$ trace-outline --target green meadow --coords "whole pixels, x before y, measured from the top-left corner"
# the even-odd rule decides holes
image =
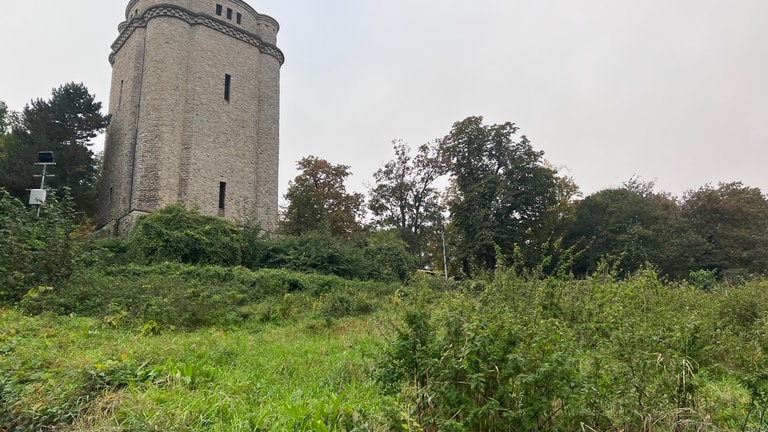
[[[620,280],[606,267],[599,276],[581,280],[565,277],[539,277],[504,268],[472,280],[446,283],[430,275],[417,275],[403,283],[366,282],[288,271],[165,264],[153,266],[113,266],[75,272],[62,287],[30,290],[18,304],[0,311],[0,430],[15,431],[338,431],[441,430],[728,431],[765,430],[768,401],[768,281],[754,280],[711,286],[663,281],[650,269]]]

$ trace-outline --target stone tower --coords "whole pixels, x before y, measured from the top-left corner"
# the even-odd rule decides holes
[[[279,75],[284,56],[275,44],[279,25],[273,18],[258,13],[242,0],[130,0],[126,10],[126,20],[118,26],[119,34],[109,59],[113,69],[109,109],[112,119],[106,133],[103,176],[101,188],[99,224],[117,235],[127,235],[138,217],[177,202],[198,207],[204,214],[217,215],[240,223],[255,219],[268,231],[273,231],[277,222],[279,133]]]

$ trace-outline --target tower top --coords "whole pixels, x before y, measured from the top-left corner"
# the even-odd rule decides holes
[[[216,3],[216,0],[211,1],[187,0],[130,0],[126,8],[125,15],[126,20],[129,21],[136,13],[137,7],[141,6],[145,9],[154,5],[159,5],[172,3],[190,10],[194,10],[198,9],[207,11],[207,7],[209,3]],[[247,3],[241,0],[219,0],[218,3],[229,3],[249,13],[254,19],[271,21],[275,28],[279,31],[279,24],[275,19],[267,15],[260,14]]]
[[[274,18],[257,12],[243,0],[130,0],[126,8],[125,20],[118,25],[119,36],[113,44],[109,63],[113,63],[117,52],[136,29],[145,27],[152,18],[167,17],[183,20],[192,26],[205,26],[257,47],[262,52],[277,58],[281,65],[285,60],[282,52],[276,45],[277,33],[279,29],[279,24]]]

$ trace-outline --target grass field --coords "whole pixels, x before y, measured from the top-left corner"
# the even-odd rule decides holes
[[[566,431],[755,431],[768,429],[768,283],[762,280],[703,289],[687,283],[666,283],[649,270],[622,281],[607,277],[585,280],[524,278],[505,271],[446,289],[438,280],[418,279],[407,285],[376,285],[320,276],[274,271],[260,273],[176,266],[112,268],[85,272],[70,279],[76,286],[31,291],[19,305],[0,309],[0,431],[387,431],[391,430],[458,431],[531,430]],[[85,301],[90,295],[110,301]],[[62,313],[68,308],[81,315]]]
[[[159,332],[112,328],[97,319],[52,316],[24,317],[15,311],[4,310],[0,319],[3,329],[0,338],[2,370],[13,374],[2,379],[6,386],[17,385],[18,398],[9,408],[16,417],[49,424],[72,422],[71,427],[60,426],[59,430],[98,431],[203,430],[222,431],[283,430],[387,430],[388,418],[398,411],[398,401],[379,392],[370,374],[383,348],[383,329],[390,328],[387,311],[362,318],[345,318],[328,325],[322,320],[305,319],[289,324],[268,324],[235,329],[208,328],[190,332]],[[18,428],[34,426],[17,424]]]

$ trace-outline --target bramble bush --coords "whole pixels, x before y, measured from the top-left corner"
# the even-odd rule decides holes
[[[388,281],[405,281],[415,270],[415,259],[408,251],[405,243],[393,237],[373,235],[368,239],[354,241],[335,237],[326,231],[312,231],[299,236],[274,239],[260,238],[253,244],[246,244],[247,255],[253,257],[246,266],[253,269],[262,268],[282,268],[302,272],[328,274],[350,279]],[[261,248],[257,251],[254,245]]]
[[[225,219],[203,215],[197,209],[188,209],[178,203],[141,218],[126,244],[132,261],[141,264],[157,264],[165,262],[176,262],[190,264],[233,266],[242,265],[253,270],[265,268],[285,269],[300,272],[333,275],[349,279],[388,281],[404,281],[415,269],[415,259],[407,250],[407,245],[396,238],[377,234],[367,239],[355,241],[334,237],[327,231],[313,231],[301,235],[275,238],[263,234],[256,224],[240,228]],[[101,249],[101,255],[96,257],[105,262],[121,262],[120,242],[111,241],[94,244]]]
[[[177,327],[183,329],[193,329],[208,326],[227,326],[240,324],[251,318],[264,319],[275,314],[257,305],[277,303],[278,315],[285,315],[289,294],[307,296],[292,305],[295,313],[311,314],[313,302],[318,304],[317,313],[324,317],[338,318],[369,313],[374,310],[375,298],[395,292],[396,286],[377,282],[352,281],[334,276],[307,274],[285,270],[267,269],[254,272],[241,267],[195,266],[176,263],[166,263],[152,266],[110,266],[79,270],[63,285],[55,287],[42,287],[30,290],[18,305],[26,314],[54,313],[60,315],[72,314],[100,318],[117,326],[152,322],[162,328]]]
[[[174,204],[139,219],[129,239],[129,249],[138,263],[146,264],[161,263],[168,261],[190,264],[239,265],[242,260],[242,246],[241,233],[237,226],[222,218],[204,215],[194,208],[188,210],[183,204]]]
[[[472,290],[462,290],[449,295],[438,311],[431,313],[419,306],[404,314],[404,325],[381,362],[378,379],[388,388],[397,388],[397,382],[404,383],[407,393],[412,395],[417,423],[427,431],[475,430],[480,431],[505,430],[539,430],[561,417],[575,398],[573,391],[576,379],[577,358],[572,335],[561,323],[551,319],[538,319],[523,308],[516,308],[508,286],[493,285],[479,293]]]
[[[604,268],[593,278],[577,281],[566,276],[543,279],[524,277],[504,268],[484,280],[466,281],[458,290],[444,294],[442,301],[411,305],[403,318],[403,324],[380,362],[377,375],[384,389],[407,397],[412,407],[409,427],[421,426],[424,430],[556,430],[640,431],[762,430],[768,427],[768,375],[764,371],[768,364],[768,306],[766,283],[758,280],[737,286],[721,284],[708,292],[687,283],[664,283],[651,268],[620,280],[610,268]]]
[[[47,202],[43,207],[39,218],[35,217],[36,208],[27,206],[0,187],[0,304],[17,302],[28,289],[39,286],[55,286],[66,280],[72,271],[74,252],[73,244],[80,234],[76,223],[71,199],[65,191],[61,194],[49,192]]]

